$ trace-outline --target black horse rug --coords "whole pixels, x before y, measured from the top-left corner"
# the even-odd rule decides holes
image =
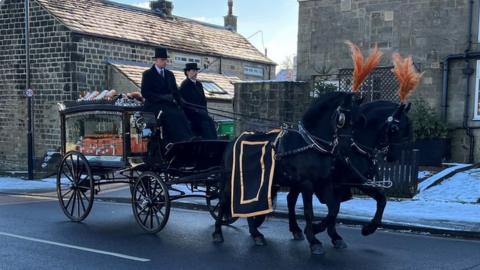
[[[237,138],[234,145],[231,180],[231,211],[232,217],[250,217],[267,214],[273,212],[272,199],[272,185],[275,167],[275,156],[274,143],[279,133],[275,131],[267,133],[257,133],[245,132]]]

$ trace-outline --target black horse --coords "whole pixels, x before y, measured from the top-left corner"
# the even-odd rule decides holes
[[[361,119],[358,112],[360,103],[353,93],[335,92],[327,94],[312,105],[303,116],[300,132],[292,131],[282,138],[279,144],[300,145],[307,144],[314,147],[299,148],[292,154],[284,153],[284,155],[277,151],[277,155],[282,156],[276,163],[273,185],[277,187],[282,186],[293,188],[302,193],[306,226],[304,231],[311,248],[311,252],[315,254],[323,254],[323,248],[320,242],[315,236],[313,225],[314,214],[313,216],[312,197],[315,190],[328,190],[333,193],[330,174],[335,157],[344,155],[351,150],[350,144],[352,140],[354,123]],[[213,237],[214,242],[224,242],[221,228],[223,217],[229,217],[230,193],[230,176],[232,172],[233,144],[226,148],[225,156],[223,181],[220,185],[221,189],[219,213],[219,217],[216,222]],[[249,230],[252,237],[257,245],[265,245],[264,236],[258,231],[258,227],[264,222],[265,215],[248,218]]]
[[[366,236],[374,233],[380,225],[386,203],[386,198],[377,183],[371,181],[377,172],[376,162],[378,158],[386,158],[389,162],[400,159],[401,152],[412,140],[412,130],[410,121],[407,115],[411,105],[399,104],[387,101],[376,101],[364,104],[360,108],[360,114],[364,121],[357,121],[354,130],[354,136],[351,145],[353,151],[348,152],[344,159],[335,161],[335,169],[331,175],[334,192],[324,189],[320,189],[315,192],[320,201],[328,205],[328,215],[319,223],[314,225],[314,234],[326,230],[335,248],[345,248],[346,245],[342,238],[335,230],[336,219],[340,207],[340,203],[351,198],[350,188],[355,187],[359,189],[365,194],[375,199],[377,203],[376,213],[370,223],[362,227],[362,234]],[[298,240],[302,240],[301,230],[296,221],[295,206],[300,190],[291,189],[287,197],[289,213],[289,226],[294,238]]]

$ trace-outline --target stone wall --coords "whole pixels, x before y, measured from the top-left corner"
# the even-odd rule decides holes
[[[331,68],[333,73],[340,68],[353,68],[348,47],[344,44],[344,40],[350,40],[366,51],[377,43],[385,54],[380,66],[391,66],[391,56],[393,52],[399,52],[403,55],[412,55],[416,66],[424,73],[423,82],[417,93],[427,99],[434,107],[439,107],[441,90],[441,62],[444,57],[453,53],[462,53],[466,46],[468,7],[468,0],[449,1],[445,0],[381,1],[375,0],[353,1],[354,0],[326,1],[300,1],[300,14],[298,42],[298,80],[309,80],[325,66]],[[451,81],[454,85],[459,78],[454,74]]]
[[[283,122],[297,123],[301,118],[305,109],[311,101],[310,87],[307,83],[299,82],[245,82],[241,83],[235,83],[234,110],[236,114],[235,129],[237,135],[244,131],[267,131],[275,128],[279,128]],[[260,119],[274,120],[273,122]]]
[[[1,97],[0,102],[0,169],[6,166],[10,166],[19,158],[19,154],[23,153],[23,159],[26,155],[26,152],[22,146],[26,144],[26,136],[20,137],[21,129],[25,129],[26,122],[12,121],[12,119],[17,119],[25,115],[23,108],[25,108],[25,100],[23,97],[24,86],[23,82],[26,78],[24,64],[20,58],[24,55],[23,42],[22,37],[24,34],[22,26],[24,22],[23,3],[6,0],[0,5],[0,93]],[[15,11],[11,13],[6,12],[7,9]]]
[[[42,155],[46,149],[58,147],[58,142],[60,137],[58,115],[55,104],[59,101],[72,98],[70,90],[70,75],[68,71],[70,56],[68,52],[69,32],[65,27],[52,17],[35,1],[30,1],[30,40],[31,86],[35,94],[33,101],[35,155]],[[2,98],[0,102],[0,170],[7,169],[22,169],[26,167],[27,147],[26,148],[27,113],[26,100],[24,93],[26,86],[26,72],[24,26],[24,10],[23,1],[15,1],[5,0],[0,9],[0,94]]]
[[[349,0],[329,1],[307,0],[300,1],[299,16],[298,49],[298,80],[311,80],[313,76],[320,74],[325,69],[331,69],[330,73],[335,73],[341,68],[353,68],[348,48],[343,41],[350,40],[358,45],[366,52],[377,43],[384,53],[380,66],[391,66],[391,56],[393,52],[400,52],[403,56],[412,55],[416,67],[424,73],[421,84],[410,100],[420,97],[425,98],[439,113],[441,109],[443,59],[448,55],[463,53],[467,47],[468,17],[468,0],[418,0],[404,1],[374,0]],[[471,77],[470,89],[466,90],[466,81],[463,72],[466,63],[462,60],[450,64],[447,124],[454,130],[452,158],[457,161],[465,161],[463,157],[468,148],[467,138],[464,130],[457,130],[462,128],[466,92],[470,94],[469,126],[480,127],[480,121],[473,121],[475,89],[475,74]],[[476,0],[473,9],[473,51],[479,51],[478,36],[479,4]],[[480,140],[477,138],[476,157],[480,157]],[[476,62],[472,59],[471,67],[476,68]]]

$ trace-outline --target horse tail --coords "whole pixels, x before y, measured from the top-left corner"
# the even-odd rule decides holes
[[[403,59],[399,53],[394,53],[392,57],[393,61],[394,67],[393,71],[398,80],[400,85],[398,93],[400,98],[401,102],[404,103],[406,99],[413,91],[418,85],[423,74],[424,73],[418,73],[413,65],[413,61],[411,56],[404,58]]]
[[[349,41],[344,42],[350,47],[352,55],[352,59],[354,64],[353,81],[352,88],[353,92],[358,92],[360,86],[369,74],[379,63],[383,54],[378,48],[377,44],[371,53],[365,61],[364,57],[359,47],[351,42]]]

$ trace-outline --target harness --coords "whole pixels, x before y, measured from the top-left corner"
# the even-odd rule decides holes
[[[380,179],[379,170],[379,160],[384,158],[386,154],[390,151],[392,146],[408,144],[409,138],[405,138],[398,142],[391,142],[390,131],[395,129],[398,131],[400,121],[394,117],[394,115],[389,116],[382,127],[384,134],[383,140],[378,143],[376,147],[370,147],[362,144],[355,141],[351,134],[339,134],[339,130],[343,128],[346,122],[346,118],[343,110],[339,107],[335,116],[337,119],[332,141],[328,141],[311,134],[304,126],[302,122],[299,122],[298,129],[290,129],[285,125],[283,125],[278,135],[273,143],[276,154],[274,159],[279,160],[288,156],[298,154],[310,150],[314,150],[322,154],[335,156],[337,145],[338,147],[340,137],[350,137],[350,148],[367,158],[369,164],[367,173],[363,174],[360,171],[352,162],[350,157],[341,154],[335,157],[346,164],[361,181],[360,183],[341,183],[341,185],[354,186],[367,186],[379,188],[391,188],[394,183],[390,180]],[[289,132],[294,132],[300,134],[306,145],[292,150],[281,152],[279,148],[281,141]]]
[[[279,160],[287,156],[293,155],[304,152],[311,149],[315,150],[323,154],[332,155],[335,150],[336,145],[338,144],[338,140],[335,139],[331,142],[327,141],[316,136],[307,131],[304,127],[302,122],[299,122],[298,126],[298,130],[290,129],[284,125],[281,129],[280,133],[276,138],[274,142],[274,149],[276,149],[275,159]],[[277,151],[279,144],[282,139],[288,132],[294,132],[300,134],[302,138],[307,145],[302,147],[297,148],[289,151],[281,152]]]
[[[345,157],[345,162],[359,178],[363,181],[361,184],[353,183],[346,183],[342,185],[356,186],[360,185],[367,186],[385,188],[390,188],[393,186],[393,182],[390,180],[380,180],[378,165],[378,155],[385,155],[389,149],[388,145],[380,149],[374,148],[370,148],[366,146],[360,146],[358,143],[352,142],[352,148],[358,152],[358,153],[366,156],[370,163],[367,175],[371,175],[371,179],[366,177],[352,164],[349,157]],[[362,149],[362,147],[366,148],[367,150]]]

